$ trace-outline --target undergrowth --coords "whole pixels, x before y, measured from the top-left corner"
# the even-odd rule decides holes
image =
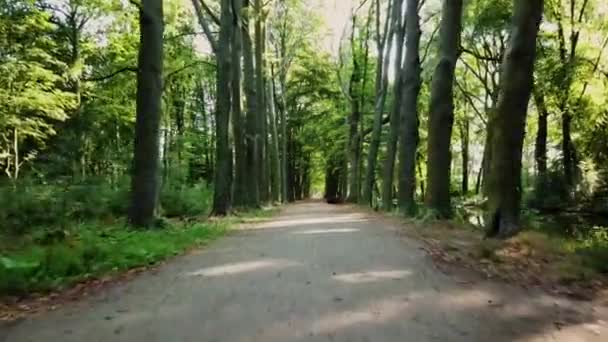
[[[171,256],[179,254],[192,247],[199,246],[215,239],[225,233],[228,227],[246,220],[259,220],[274,214],[275,210],[267,208],[238,212],[235,216],[219,220],[208,220],[212,197],[212,190],[202,184],[165,184],[161,190],[159,203],[162,226],[149,230],[137,230],[125,225],[129,199],[129,186],[127,180],[111,184],[102,180],[94,180],[78,185],[55,183],[51,184],[22,182],[17,186],[0,187],[0,296],[5,295],[23,296],[34,292],[46,292],[68,287],[74,283],[143,266],[152,265]]]
[[[169,257],[179,254],[192,247],[205,244],[226,233],[227,223],[218,223],[188,225],[184,224],[171,224],[160,230],[133,230],[121,224],[103,225],[90,223],[78,225],[67,231],[50,231],[31,235],[26,239],[14,239],[13,247],[0,251],[0,294],[21,295],[33,292],[43,292],[59,289],[80,281],[141,266],[153,265]]]

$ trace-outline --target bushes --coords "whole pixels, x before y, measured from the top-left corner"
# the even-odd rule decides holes
[[[168,184],[161,190],[161,197],[160,201],[163,214],[168,217],[181,217],[205,215],[207,214],[211,206],[212,197],[212,192],[209,188],[202,184],[191,186]]]
[[[594,227],[589,234],[587,238],[583,240],[581,245],[575,250],[582,258],[584,265],[593,269],[601,273],[608,274],[608,228],[602,227]]]
[[[16,187],[7,186],[0,189],[0,234],[24,235],[40,228],[63,228],[74,223],[101,220],[112,221],[111,218],[124,217],[127,211],[129,202],[129,181],[125,180],[113,185],[101,180],[76,185],[48,184],[21,184]],[[204,215],[208,212],[212,195],[211,191],[204,185],[189,186],[168,184],[162,189],[160,201],[163,213],[170,217],[178,217]]]
[[[0,294],[19,295],[35,291],[45,291],[67,286],[75,282],[100,276],[109,272],[123,271],[130,268],[154,264],[168,257],[178,254],[191,246],[200,245],[221,236],[225,231],[225,226],[221,224],[197,225],[193,226],[173,225],[161,230],[131,230],[121,225],[103,226],[91,224],[84,224],[72,229],[74,233],[67,235],[63,241],[56,241],[49,244],[42,244],[32,241],[18,250],[5,252],[0,258]]]

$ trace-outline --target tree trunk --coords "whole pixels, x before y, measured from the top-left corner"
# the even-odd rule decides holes
[[[403,0],[397,0],[393,15],[393,19],[397,28],[396,40],[397,48],[395,58],[395,80],[393,105],[391,109],[390,120],[390,130],[387,145],[387,153],[385,161],[384,159],[383,172],[382,197],[382,208],[387,211],[393,210],[393,192],[394,172],[397,144],[399,132],[401,97],[404,81],[402,78],[403,73],[402,68],[403,50],[405,35],[405,24],[402,16]]]
[[[143,0],[140,9],[140,44],[138,60],[137,93],[136,124],[135,133],[131,204],[129,216],[129,220],[132,225],[140,227],[146,227],[154,224],[159,191],[160,151],[159,142],[160,138],[159,133],[161,111],[163,59],[163,35],[164,29],[162,0]]]
[[[418,11],[419,0],[407,0],[406,16],[405,20],[406,26],[406,50],[402,77],[403,87],[401,95],[402,99],[400,111],[399,138],[399,174],[398,203],[400,212],[407,215],[414,215],[416,210],[415,196],[416,188],[416,166],[419,122],[418,117],[418,98],[421,86],[421,69],[419,53],[420,38],[421,34]]]
[[[388,74],[390,58],[395,27],[394,23],[391,19],[392,0],[389,1],[386,20],[383,33],[377,33],[377,37],[376,41],[378,58],[376,68],[376,83],[375,87],[376,91],[375,108],[374,119],[371,140],[368,155],[363,187],[363,195],[362,199],[365,204],[372,205],[372,197],[376,175],[376,170],[379,147],[381,142],[383,114],[386,102],[388,85]],[[380,0],[376,0],[376,8],[377,16],[376,29],[380,31]]]
[[[258,180],[259,178],[259,149],[258,112],[258,99],[256,93],[255,64],[254,61],[254,51],[249,28],[250,18],[249,12],[245,11],[246,15],[242,31],[243,43],[244,67],[244,85],[246,97],[247,110],[246,131],[246,139],[245,137],[246,146],[247,164],[248,168],[247,173],[248,177],[247,188],[247,204],[251,207],[258,207],[260,204],[260,188]],[[244,1],[244,8],[249,8],[249,1]]]
[[[227,216],[231,203],[232,163],[232,152],[229,142],[229,126],[231,106],[231,88],[230,84],[232,68],[231,57],[232,18],[231,0],[221,0],[221,6],[220,29],[217,54],[216,52],[217,68],[217,101],[215,114],[216,134],[216,149],[214,185],[214,197],[212,214],[218,216]]]
[[[469,142],[470,126],[468,118],[464,118],[461,124],[461,139],[462,161],[462,185],[461,189],[463,197],[467,195],[469,191]]]
[[[232,0],[234,13],[233,13],[232,46],[231,52],[232,60],[232,76],[231,80],[232,100],[232,120],[235,168],[235,175],[232,198],[233,198],[233,205],[237,207],[243,207],[247,205],[247,191],[250,190],[248,184],[250,182],[246,151],[241,100],[241,62],[243,50],[243,34],[241,26],[242,19],[240,13],[242,12],[243,0]]]
[[[576,154],[574,146],[571,135],[572,116],[567,107],[565,111],[562,115],[562,152],[564,172],[565,183],[570,193],[573,188],[575,184],[576,166]]]
[[[267,142],[266,127],[266,123],[267,117],[265,103],[264,68],[265,65],[264,60],[264,38],[263,7],[262,0],[255,0],[254,4],[255,16],[255,52],[256,90],[258,117],[258,124],[257,129],[259,134],[258,137],[258,176],[260,199],[261,202],[268,202],[268,189],[266,147]]]
[[[537,204],[542,206],[543,198],[546,194],[547,186],[547,157],[548,117],[548,113],[544,97],[538,89],[534,89],[533,92],[534,98],[538,113],[538,129],[536,138],[535,149],[536,174],[535,191]]]
[[[514,0],[514,15],[509,46],[502,65],[501,88],[494,119],[494,126],[491,147],[492,159],[490,164],[489,183],[489,195],[487,211],[487,236],[492,237],[507,238],[517,233],[520,229],[519,222],[521,195],[521,176],[522,152],[525,130],[526,116],[532,88],[534,65],[536,54],[536,41],[543,10],[543,0]]]
[[[426,205],[435,212],[441,218],[448,218],[451,214],[450,191],[451,149],[450,149],[454,116],[453,87],[456,65],[459,53],[463,3],[462,0],[444,0],[443,4],[441,25],[440,30],[439,61],[434,74],[432,83],[430,109],[428,128],[428,141],[427,186]]]
[[[286,93],[287,89],[286,72],[282,71],[280,75],[281,95],[281,109],[280,113],[281,117],[280,123],[281,127],[281,154],[282,158],[281,160],[282,198],[283,202],[289,202],[288,192],[288,188],[289,184],[288,179],[288,147],[287,126],[287,122]]]
[[[272,202],[280,202],[281,181],[280,176],[281,175],[279,160],[279,144],[276,118],[274,88],[272,79],[267,81],[267,93],[269,97],[267,102],[268,106],[271,138],[270,154],[271,172],[271,186]]]

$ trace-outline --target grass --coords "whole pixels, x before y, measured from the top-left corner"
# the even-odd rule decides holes
[[[153,265],[172,256],[178,255],[193,247],[206,244],[225,234],[228,227],[227,223],[219,221],[214,223],[202,224],[169,224],[166,228],[155,230],[133,230],[121,224],[105,225],[88,223],[79,225],[66,232],[53,231],[42,234],[35,234],[26,239],[15,241],[13,248],[4,248],[0,253],[0,294],[23,295],[34,292],[46,292],[60,289],[85,280],[144,266]]]
[[[32,293],[45,293],[69,287],[76,283],[126,271],[130,269],[154,265],[173,256],[179,255],[192,248],[202,246],[228,233],[231,227],[244,223],[253,223],[265,220],[277,213],[279,209],[275,207],[266,207],[261,209],[236,212],[234,216],[215,220],[193,221],[172,219],[164,220],[163,228],[148,230],[133,229],[120,222],[112,221],[91,221],[83,223],[73,222],[69,225],[53,228],[37,227],[27,234],[23,235],[0,234],[0,295],[22,296]]]
[[[541,283],[563,285],[582,285],[586,287],[600,280],[605,280],[608,273],[608,239],[605,234],[605,228],[596,228],[597,233],[578,238],[559,236],[546,232],[534,230],[527,230],[508,240],[484,239],[481,231],[473,228],[469,225],[452,221],[444,221],[412,220],[416,233],[433,246],[445,252],[450,260],[476,268],[482,269],[485,273],[519,282]]]

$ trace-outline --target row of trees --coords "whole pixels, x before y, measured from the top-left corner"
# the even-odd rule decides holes
[[[0,123],[0,164],[5,174],[1,180],[12,187],[63,184],[66,188],[98,181],[121,191],[123,177],[130,178],[129,222],[137,226],[151,226],[162,211],[159,205],[159,193],[168,187],[186,188],[202,182],[214,189],[212,214],[226,215],[234,208],[254,208],[270,202],[298,200],[310,196],[316,167],[322,162],[321,148],[330,132],[340,128],[334,60],[320,49],[322,39],[319,16],[301,0],[253,1],[234,0],[218,1],[143,0],[139,1],[59,0],[1,1],[0,42],[0,93],[3,119]],[[331,128],[319,124],[331,114]]]
[[[421,202],[440,218],[453,216],[454,195],[485,198],[490,235],[511,236],[517,229],[522,196],[525,204],[541,208],[597,211],[605,209],[607,167],[606,54],[608,35],[602,19],[607,10],[597,0],[496,1],[366,0],[355,5],[337,56],[323,52],[324,30],[318,15],[304,0],[245,1],[241,0],[142,1],[56,0],[0,0],[0,114],[0,167],[8,184],[77,184],[100,180],[118,189],[124,176],[131,178],[131,223],[150,226],[159,212],[158,193],[168,187],[189,188],[200,182],[214,188],[213,214],[227,215],[233,207],[255,207],[274,201],[293,201],[324,192],[328,200],[360,202],[412,215],[419,212]]]
[[[327,184],[345,183],[339,178],[348,173],[347,187],[330,187],[327,198],[378,205],[392,211],[396,201],[399,211],[407,215],[416,215],[420,202],[438,218],[450,218],[453,214],[453,195],[470,196],[470,177],[476,179],[474,192],[486,200],[485,205],[488,236],[512,237],[520,228],[519,216],[523,195],[527,204],[539,208],[564,209],[568,206],[582,210],[580,203],[585,202],[586,210],[595,210],[605,202],[603,197],[606,165],[602,144],[606,135],[606,79],[603,71],[606,60],[604,53],[608,37],[602,18],[606,10],[600,2],[583,0],[511,1],[478,1],[471,3],[460,1],[378,0],[370,2],[364,1],[353,11],[350,40],[344,39],[340,57],[340,80],[345,100],[349,103],[347,149],[328,165]],[[549,116],[560,117],[560,125],[550,126]],[[368,48],[373,44],[377,51],[375,55]],[[472,175],[473,166],[480,171]],[[527,115],[534,110],[538,116]],[[367,153],[366,163],[361,161]]]

